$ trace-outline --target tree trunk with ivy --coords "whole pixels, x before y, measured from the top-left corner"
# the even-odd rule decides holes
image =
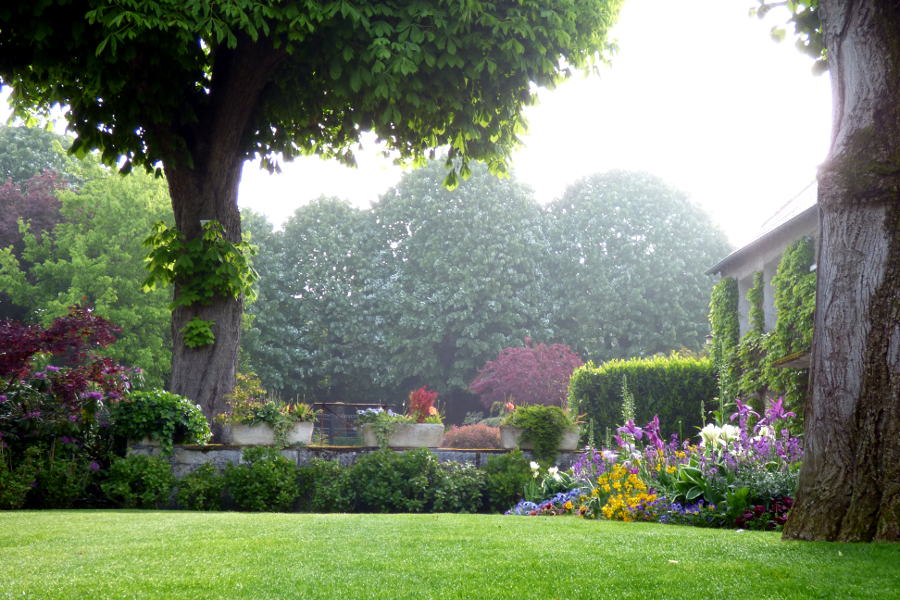
[[[788,539],[855,541],[882,540],[900,541],[900,102],[900,3],[872,0],[822,0],[820,10],[832,81],[834,110],[832,146],[819,174],[820,242],[811,388],[805,415],[805,456],[796,501],[783,535]]]
[[[252,127],[260,96],[267,82],[283,56],[263,44],[248,43],[231,50],[221,50],[216,66],[217,78],[213,81],[208,108],[200,117],[194,131],[184,136],[192,142],[188,149],[192,164],[172,161],[165,168],[177,229],[190,239],[201,235],[201,222],[208,220],[218,221],[223,226],[226,239],[233,243],[241,242],[241,223],[237,200],[243,161],[242,145],[248,127]],[[172,314],[173,353],[170,390],[198,402],[209,422],[217,439],[221,436],[221,427],[212,419],[227,408],[226,397],[235,386],[243,306],[243,297],[218,296],[209,303],[195,303],[188,306],[176,306]],[[186,324],[195,317],[213,322],[214,343],[194,348],[186,346],[182,332]],[[183,290],[176,283],[174,294],[177,301]]]

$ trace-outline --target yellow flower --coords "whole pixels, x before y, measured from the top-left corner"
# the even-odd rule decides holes
[[[573,504],[571,501],[567,501],[563,506],[564,509],[568,510],[572,510],[573,508]]]
[[[666,468],[666,472],[669,474],[675,473],[674,472],[678,469],[674,466],[668,466]]]

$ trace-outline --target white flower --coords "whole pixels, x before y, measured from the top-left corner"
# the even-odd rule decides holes
[[[725,442],[721,440],[722,429],[713,424],[707,424],[700,432],[700,436],[702,440],[702,444],[705,446],[714,446]]]
[[[724,424],[721,429],[720,438],[724,444],[732,441],[736,441],[740,439],[740,430],[738,427],[728,424]]]
[[[540,468],[538,463],[534,461],[531,461],[530,463],[530,467],[532,471],[536,471]]]
[[[561,480],[558,467],[554,466],[555,467],[550,467],[548,470],[548,475],[554,479],[554,480],[559,481]]]

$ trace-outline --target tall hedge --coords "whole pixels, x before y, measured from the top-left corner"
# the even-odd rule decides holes
[[[597,366],[590,362],[575,370],[570,381],[568,396],[570,408],[592,421],[595,432],[602,432],[608,427],[612,430],[621,424],[622,388],[623,376],[627,377],[628,386],[635,399],[636,421],[643,424],[658,414],[662,432],[666,434],[675,433],[691,434],[702,425],[701,418],[702,404],[711,407],[712,400],[717,394],[717,381],[714,367],[710,358],[697,358],[672,355],[609,361]]]

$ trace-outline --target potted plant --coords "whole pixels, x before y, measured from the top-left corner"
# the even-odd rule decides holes
[[[217,421],[230,426],[230,442],[237,445],[270,445],[285,446],[297,444],[307,444],[311,441],[315,419],[318,412],[308,405],[300,403],[288,404],[272,399],[265,400],[241,399],[230,402],[230,412],[221,414],[216,417]]]
[[[109,406],[110,420],[113,433],[128,440],[149,444],[159,444],[164,454],[172,453],[173,443],[201,444],[206,443],[211,437],[209,425],[199,406],[184,397],[161,390],[133,391],[118,402]]]
[[[434,403],[439,395],[425,386],[410,392],[406,415],[379,408],[358,411],[357,423],[360,424],[365,446],[394,447],[406,448],[413,447],[435,447],[439,446],[444,433],[442,418]]]
[[[287,404],[273,398],[267,398],[268,394],[255,373],[237,373],[235,387],[228,396],[230,411],[217,416],[215,420],[229,427],[227,435],[232,443],[238,445],[277,445],[282,447],[295,444],[307,444],[311,441],[314,423],[318,413],[308,405],[300,403]]]
[[[538,460],[550,462],[555,458],[558,450],[575,450],[578,444],[579,430],[577,425],[566,411],[557,406],[534,404],[515,407],[506,415],[501,424],[501,443],[504,448],[514,448],[531,449]]]

